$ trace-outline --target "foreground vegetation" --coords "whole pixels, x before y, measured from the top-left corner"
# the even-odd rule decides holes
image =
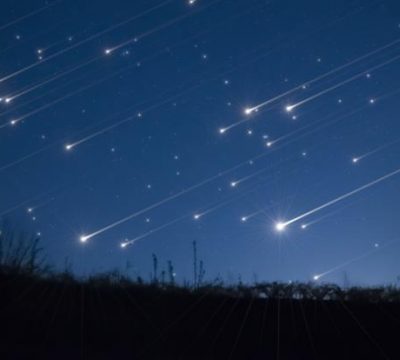
[[[400,290],[395,287],[360,288],[354,287],[343,289],[334,284],[296,283],[268,283],[225,285],[219,280],[206,282],[203,262],[197,262],[197,247],[193,242],[193,281],[184,286],[175,284],[173,264],[167,261],[166,271],[159,271],[157,256],[153,256],[153,275],[146,283],[141,277],[133,279],[116,271],[92,276],[82,279],[74,277],[68,268],[59,274],[46,265],[38,240],[3,232],[0,236],[0,354],[2,359],[69,359],[74,358],[115,359],[126,357],[133,359],[386,359],[399,359],[398,330],[400,323]]]

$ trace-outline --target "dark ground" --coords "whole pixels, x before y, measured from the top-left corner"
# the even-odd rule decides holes
[[[400,359],[400,303],[337,300],[333,301],[252,298],[218,294],[208,288],[192,293],[188,290],[175,288],[165,290],[149,285],[130,285],[84,284],[70,280],[51,280],[13,274],[0,274],[0,359],[308,359]]]

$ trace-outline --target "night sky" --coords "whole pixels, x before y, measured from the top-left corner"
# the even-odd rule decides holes
[[[398,104],[400,100],[400,5],[397,1],[347,0],[326,1],[314,0],[177,0],[99,1],[77,0],[3,0],[0,16],[0,211],[3,221],[25,232],[39,235],[48,261],[62,271],[67,258],[76,273],[85,275],[115,269],[147,278],[152,270],[152,253],[157,254],[161,268],[171,259],[179,282],[192,278],[192,242],[197,241],[198,257],[204,261],[208,281],[219,276],[228,282],[241,280],[324,281],[342,283],[345,276],[353,284],[395,283],[400,273],[400,169],[400,129]]]

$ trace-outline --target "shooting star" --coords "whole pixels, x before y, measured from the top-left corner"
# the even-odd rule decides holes
[[[400,138],[393,141],[378,147],[370,151],[358,156],[356,156],[352,158],[352,162],[355,164],[360,162],[362,160],[381,151],[390,147],[400,142]]]
[[[374,244],[374,249],[368,251],[358,256],[338,265],[324,272],[314,275],[313,278],[314,281],[317,281],[326,276],[332,273],[353,263],[361,260],[372,255],[385,248],[396,243],[398,243],[398,240],[389,243],[383,246],[381,246],[377,243]]]
[[[308,86],[333,74],[347,68],[352,65],[372,56],[397,44],[400,42],[400,39],[397,39],[387,44],[357,58],[347,63],[329,71],[323,74],[301,84],[289,90],[278,95],[259,104],[252,107],[248,107],[244,109],[244,115],[248,116],[258,111],[266,106],[279,100],[299,90],[304,88],[304,86]]]
[[[138,241],[148,237],[162,230],[179,222],[189,217],[191,215],[184,215],[164,224],[145,233],[133,239],[129,240],[125,240],[125,241],[119,244],[121,248],[125,248],[134,244]]]
[[[117,45],[110,47],[105,50],[105,55],[109,55],[119,49],[127,46],[137,42],[142,39],[151,35],[167,28],[187,18],[192,16],[221,1],[222,0],[216,0],[211,3],[207,5],[197,9],[196,11],[190,13],[186,13],[175,18],[161,25],[127,40]]]
[[[383,176],[356,189],[338,197],[326,203],[300,215],[290,220],[286,221],[279,221],[275,223],[275,230],[279,232],[283,231],[290,225],[296,222],[313,214],[318,212],[323,209],[333,205],[362,191],[367,189],[396,175],[400,173],[400,168],[396,170]]]
[[[355,75],[334,85],[315,94],[294,104],[287,105],[285,108],[286,112],[291,112],[298,107],[318,98],[336,89],[357,79],[363,76],[368,73],[381,68],[396,61],[396,60],[400,59],[400,55],[398,55],[384,62],[374,66]]]
[[[18,98],[22,96],[30,93],[35,90],[52,82],[67,75],[88,65],[95,62],[95,61],[99,59],[99,57],[95,57],[83,63],[69,69],[45,80],[32,86],[21,91],[17,93],[9,95],[10,96],[5,97],[5,102],[8,103],[13,101]]]

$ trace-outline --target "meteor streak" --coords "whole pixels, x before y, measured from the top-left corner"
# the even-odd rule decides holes
[[[69,69],[48,79],[24,90],[18,93],[10,95],[10,96],[5,99],[5,102],[10,102],[26,94],[28,94],[35,90],[56,80],[67,75],[88,65],[94,62],[99,59],[99,57],[95,57],[83,63]]]
[[[69,150],[76,146],[96,137],[107,132],[112,129],[117,127],[131,120],[136,117],[141,118],[144,112],[148,112],[158,108],[165,104],[167,104],[183,95],[200,87],[201,85],[197,84],[181,92],[159,102],[147,107],[141,112],[136,115],[132,115],[117,122],[99,130],[73,143],[69,144],[65,146],[66,150]]]
[[[349,192],[330,201],[320,206],[298,216],[290,220],[286,221],[282,221],[275,224],[275,229],[280,232],[284,231],[288,226],[319,211],[345,199],[360,192],[369,188],[400,173],[400,168],[375,180],[354,190]]]
[[[363,60],[370,57],[375,54],[387,49],[399,43],[400,39],[397,39],[381,47],[359,57],[349,62],[331,70],[323,74],[301,84],[287,91],[280,94],[257,105],[253,107],[249,107],[244,110],[244,115],[250,115],[255,112],[264,107],[274,102],[303,88],[304,84],[310,85],[329,76]],[[289,111],[292,110],[289,105]],[[368,73],[368,70],[365,71]],[[285,109],[288,110],[288,108]]]
[[[120,125],[133,119],[139,115],[134,115],[123,119],[106,127],[99,130],[75,142],[71,143],[65,145],[65,150],[69,151],[73,149],[73,148],[98,136]]]
[[[373,150],[370,151],[358,156],[352,158],[352,162],[355,163],[357,163],[363,159],[381,151],[394,145],[400,142],[400,138],[393,141],[378,147]]]
[[[380,64],[374,66],[355,75],[339,83],[317,93],[301,101],[291,105],[286,106],[286,112],[290,112],[294,109],[319,97],[340,87],[353,81],[365,75],[365,74],[381,68],[391,63],[392,63],[400,58],[400,54]]]
[[[138,241],[147,237],[166,228],[183,220],[189,217],[189,215],[184,215],[164,224],[145,233],[131,240],[127,240],[121,243],[120,246],[121,248],[125,248],[128,246],[132,245]]]
[[[317,274],[313,276],[313,280],[316,281],[320,280],[321,278],[334,272],[353,263],[361,260],[391,245],[398,242],[399,241],[393,241],[381,247],[380,248],[379,244],[375,244],[374,249],[366,252],[357,257],[356,257],[338,265],[324,272]]]
[[[188,17],[192,16],[197,13],[202,11],[211,6],[221,1],[222,0],[215,0],[215,1],[195,11],[188,14],[187,13],[177,17],[157,27],[125,41],[113,47],[107,48],[104,53],[107,55],[121,48],[136,42],[144,38],[167,28],[170,26],[175,24]]]

